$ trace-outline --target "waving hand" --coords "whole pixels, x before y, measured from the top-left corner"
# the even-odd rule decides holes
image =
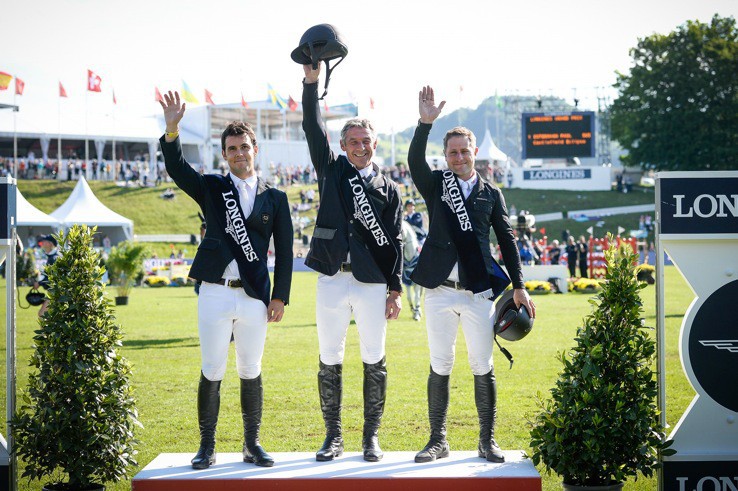
[[[419,93],[419,108],[420,120],[422,123],[431,124],[437,119],[446,103],[446,101],[442,101],[438,106],[435,105],[434,92],[431,86],[425,86]]]

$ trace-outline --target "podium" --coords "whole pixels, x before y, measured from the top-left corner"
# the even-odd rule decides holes
[[[266,468],[244,463],[240,453],[218,453],[216,464],[205,470],[193,470],[189,462],[193,454],[171,453],[160,454],[132,479],[132,491],[184,491],[210,489],[221,491],[248,490],[313,491],[332,489],[348,489],[352,491],[407,491],[413,489],[428,491],[482,491],[508,490],[529,491],[542,491],[541,477],[529,459],[524,458],[521,451],[505,451],[506,462],[501,464],[490,463],[478,457],[476,452],[452,451],[451,456],[429,463],[419,464],[414,462],[415,452],[386,452],[382,461],[374,463],[364,462],[361,452],[346,453],[338,459],[328,462],[316,462],[314,453],[272,453],[275,463],[274,467]]]

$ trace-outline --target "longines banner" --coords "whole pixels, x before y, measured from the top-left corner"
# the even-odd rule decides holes
[[[717,172],[676,172],[658,173],[656,183],[657,255],[660,259],[657,286],[657,305],[659,332],[662,346],[665,323],[665,294],[663,280],[663,252],[667,253],[697,296],[683,317],[680,335],[680,357],[685,374],[697,394],[669,436],[677,453],[664,459],[661,489],[683,491],[738,491],[738,317],[734,314],[738,298],[738,171],[721,171]],[[659,371],[663,372],[664,346],[659,348]],[[664,401],[665,391],[661,375],[660,399]]]
[[[573,169],[527,170],[523,172],[523,180],[557,180],[562,179],[566,180],[573,179],[591,179],[591,169],[583,169]]]

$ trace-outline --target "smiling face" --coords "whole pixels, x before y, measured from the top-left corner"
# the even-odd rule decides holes
[[[451,136],[446,143],[445,155],[448,168],[461,179],[465,181],[471,177],[474,171],[474,167],[475,157],[479,149],[474,146],[468,137],[459,135],[460,136]]]
[[[370,165],[377,145],[376,139],[368,128],[357,126],[346,129],[345,136],[340,143],[342,150],[346,152],[348,159],[355,167],[358,171]]]
[[[225,147],[222,151],[223,158],[227,161],[231,172],[241,179],[245,179],[254,175],[255,171],[254,167],[255,157],[258,152],[258,147],[254,145],[249,135],[245,134],[233,135],[225,137]]]

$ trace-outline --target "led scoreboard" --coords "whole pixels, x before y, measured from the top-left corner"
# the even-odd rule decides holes
[[[553,114],[535,113],[522,113],[522,139],[523,159],[537,158],[595,157],[594,135],[595,113],[591,111]]]

